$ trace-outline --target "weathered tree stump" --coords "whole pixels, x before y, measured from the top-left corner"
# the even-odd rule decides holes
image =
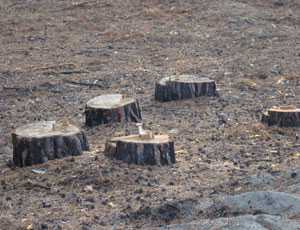
[[[170,140],[167,135],[158,135],[152,136],[146,133],[145,136],[135,135],[126,136],[120,137],[116,137],[107,142],[105,148],[105,154],[110,157],[129,163],[137,164],[142,165],[168,165],[176,162],[175,157],[174,142]]]
[[[43,122],[37,122],[17,128],[12,134],[13,150],[13,160],[15,165],[20,167],[43,163],[48,162],[46,161],[69,156],[80,155],[84,151],[89,149],[88,142],[84,133],[77,127],[66,122],[45,121]]]
[[[120,94],[112,94],[108,95],[104,95],[94,98],[87,102],[86,109],[85,108],[86,124],[88,126],[93,126],[103,124],[119,122],[137,122],[141,121],[142,117],[141,118],[141,113],[138,101],[132,98],[125,98]]]
[[[281,127],[293,127],[300,126],[300,109],[298,109],[294,106],[283,106],[281,107],[274,107],[270,109],[265,113],[263,113],[262,118],[262,122],[263,122],[271,126],[273,125],[277,125]]]
[[[205,96],[215,96],[217,95],[215,82],[205,77],[201,77],[196,75],[180,75],[178,76],[174,75],[172,76],[163,78],[156,84],[155,89],[155,100],[163,102],[175,100],[188,99],[196,97]]]

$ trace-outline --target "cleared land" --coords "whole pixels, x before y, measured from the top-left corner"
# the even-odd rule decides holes
[[[300,86],[298,81],[300,74],[300,4],[298,0],[196,0],[148,0],[78,0],[0,0],[0,225],[4,229],[33,226],[37,229],[90,229],[109,229],[113,226],[122,229],[155,227],[166,224],[176,224],[202,219],[233,216],[237,213],[224,212],[188,211],[194,201],[258,190],[273,190],[300,194],[299,182],[300,147],[299,129],[266,127],[259,122],[263,109],[282,104],[283,100],[300,107]],[[37,120],[68,120],[83,127],[85,102],[99,94],[119,93],[139,98],[146,127],[158,132],[170,133],[175,139],[177,162],[174,166],[162,167],[135,166],[112,160],[103,155],[105,140],[114,135],[123,135],[126,130],[136,130],[135,125],[106,125],[94,128],[84,128],[92,149],[81,156],[48,162],[44,165],[19,169],[11,169],[6,162],[12,158],[11,132],[15,128]],[[217,82],[220,97],[161,103],[154,101],[154,83],[163,77],[179,73],[192,74],[203,74]],[[43,174],[31,171],[36,168],[46,169]],[[292,219],[299,219],[300,213]]]

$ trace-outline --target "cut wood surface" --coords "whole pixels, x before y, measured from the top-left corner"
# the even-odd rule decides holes
[[[120,94],[110,94],[106,95],[102,95],[94,98],[87,102],[85,113],[86,117],[86,126],[93,126],[103,124],[118,122],[138,122],[142,120],[139,104],[137,100],[132,98],[127,98]]]
[[[29,166],[35,164],[44,163],[51,160],[68,156],[80,155],[84,151],[89,149],[88,142],[84,133],[80,129],[73,125],[66,122],[44,121],[30,124],[18,128],[12,133],[13,149],[13,160],[16,166]]]
[[[110,157],[130,163],[145,165],[167,165],[175,163],[175,157],[174,142],[170,140],[168,135],[156,135],[151,138],[146,138],[145,136],[135,135],[129,135],[131,136],[116,137],[112,139],[106,143],[105,152]]]
[[[208,78],[195,75],[174,75],[172,76],[163,78],[156,84],[155,89],[155,99],[162,102],[167,101],[186,99],[203,96],[217,96],[215,81]]]
[[[263,114],[262,119],[263,122],[266,123],[271,126],[272,125],[277,125],[283,127],[295,127],[300,126],[300,109],[299,109],[294,106],[282,106],[280,107],[274,107],[270,109],[265,113]]]

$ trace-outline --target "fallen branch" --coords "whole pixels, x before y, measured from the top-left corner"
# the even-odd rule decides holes
[[[35,182],[34,182],[30,180],[29,180],[24,184],[26,188],[26,186],[29,188],[39,188],[47,190],[51,190],[51,187]]]
[[[13,87],[3,86],[2,88],[3,92],[5,90],[13,90],[19,92],[24,92],[22,93],[27,92],[32,92],[32,89],[20,87]]]
[[[25,90],[25,88],[17,87],[13,87],[3,86],[3,90]]]
[[[76,2],[71,4],[73,5],[64,8],[62,9],[63,11],[72,10],[76,8],[83,8],[89,6],[91,7],[99,1],[95,0],[94,1],[90,1]]]
[[[87,71],[79,70],[63,70],[65,71],[57,72],[53,71],[52,73],[52,71],[44,72],[43,73],[56,75],[61,74],[69,75],[73,74],[88,73]]]
[[[32,71],[42,70],[51,69],[65,68],[69,67],[67,68],[76,68],[77,66],[75,64],[71,63],[64,63],[62,64],[55,65],[51,64],[53,65],[50,64],[42,66],[30,66],[26,69],[30,69]]]
[[[103,88],[103,85],[97,84],[98,80],[93,81],[92,83],[86,82],[79,82],[71,80],[63,80],[64,82],[70,84],[83,86],[94,87],[94,86],[96,87]]]

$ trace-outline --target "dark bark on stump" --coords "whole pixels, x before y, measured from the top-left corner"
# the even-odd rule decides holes
[[[106,143],[105,150],[106,155],[115,159],[124,161],[124,162],[142,165],[169,165],[175,163],[176,161],[175,157],[174,142],[169,140],[168,136],[164,135],[154,136],[154,139],[144,140],[145,139],[140,139],[139,135],[133,135],[131,136],[114,138]]]
[[[140,108],[138,101],[131,98],[123,98],[122,95],[117,94],[113,95],[104,95],[95,98],[91,100],[87,103],[85,112],[86,122],[86,126],[94,126],[98,125],[119,122],[140,122],[142,119]]]
[[[88,142],[84,133],[76,127],[70,124],[59,125],[55,129],[56,122],[52,121],[47,121],[43,122],[39,122],[23,126],[17,129],[12,133],[13,151],[13,160],[15,165],[20,167],[43,163],[53,159],[79,155],[84,151],[89,149]]]
[[[178,76],[174,76],[168,77],[162,79],[156,84],[155,89],[155,99],[162,102],[175,100],[188,99],[196,97],[205,96],[217,96],[216,85],[214,81],[207,78],[200,77],[195,75],[182,75]]]
[[[262,122],[263,122],[271,126],[276,125],[282,127],[296,127],[300,126],[300,109],[296,109],[295,107],[283,107],[279,108],[273,108],[268,110],[268,112],[263,114],[262,117]]]

